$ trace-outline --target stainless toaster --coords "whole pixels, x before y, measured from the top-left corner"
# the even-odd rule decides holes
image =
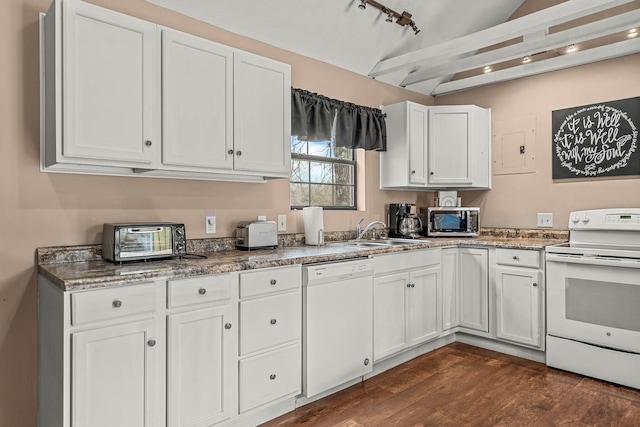
[[[236,231],[236,248],[242,250],[248,250],[264,248],[274,248],[278,246],[277,225],[275,221],[246,221],[238,224]]]

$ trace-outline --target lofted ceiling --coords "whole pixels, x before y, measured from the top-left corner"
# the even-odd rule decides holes
[[[635,0],[404,0],[384,0],[376,3],[401,14],[406,11],[419,31],[416,35],[410,26],[387,21],[387,15],[376,8],[366,0],[146,0],[161,6],[235,33],[414,91],[434,96],[521,77],[640,52],[640,37],[633,37],[634,28],[640,27],[640,0]]]

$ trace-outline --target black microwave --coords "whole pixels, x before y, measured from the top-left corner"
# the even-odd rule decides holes
[[[426,220],[427,226],[427,236],[437,237],[450,236],[457,236],[470,237],[477,236],[479,232],[479,208],[475,207],[429,207],[427,210],[427,216]]]

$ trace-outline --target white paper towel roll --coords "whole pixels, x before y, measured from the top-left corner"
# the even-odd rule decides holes
[[[322,207],[305,207],[303,210],[303,215],[305,235],[305,243],[308,245],[324,245],[323,213]]]

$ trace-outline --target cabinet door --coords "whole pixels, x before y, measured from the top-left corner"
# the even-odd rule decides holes
[[[62,35],[63,45],[62,82],[64,105],[62,154],[66,157],[87,159],[87,163],[144,168],[153,168],[157,163],[157,148],[160,144],[154,109],[160,99],[153,99],[158,90],[159,72],[157,49],[157,30],[154,24],[78,1],[64,2],[63,31]]]
[[[410,286],[407,290],[407,301],[409,308],[409,320],[408,324],[409,332],[409,340],[410,346],[416,345],[438,337],[442,329],[441,316],[441,290],[441,281],[440,264],[429,268],[413,271],[409,273],[409,282]]]
[[[170,315],[168,319],[168,425],[172,427],[193,427],[208,426],[230,419],[234,409],[233,404],[234,389],[232,380],[235,376],[234,352],[232,345],[233,326],[230,322],[231,314],[230,305]],[[225,328],[228,323],[230,328]]]
[[[472,330],[484,332],[488,332],[489,328],[488,303],[488,253],[487,249],[459,248],[460,264],[460,326]]]
[[[233,169],[233,51],[229,48],[210,41],[168,29],[162,29],[162,108],[163,114],[162,161],[163,165],[171,165],[173,169],[184,167],[227,169]]]
[[[429,107],[428,163],[429,167],[428,184],[431,186],[450,187],[472,185],[472,151],[469,145],[471,143],[472,113],[470,109],[464,106]]]
[[[235,153],[234,166],[236,170],[261,172],[273,176],[289,177],[290,171],[291,127],[291,73],[289,65],[246,53],[235,52],[234,57],[234,143]]]
[[[408,159],[409,165],[409,183],[414,185],[423,186],[427,184],[427,149],[428,127],[428,108],[418,104],[408,103],[408,121],[409,153]]]
[[[541,316],[542,286],[540,282],[540,274],[539,270],[529,269],[496,267],[496,287],[497,337],[503,339],[540,348],[541,342]]]
[[[378,360],[395,353],[409,346],[409,339],[406,327],[409,317],[406,301],[406,293],[409,283],[409,277],[407,273],[398,273],[374,278],[374,361]]]
[[[442,295],[442,327],[443,331],[451,329],[459,325],[459,299],[458,295],[459,291],[459,274],[458,247],[454,248],[447,248],[442,250],[442,286],[443,290]]]
[[[155,320],[149,320],[75,333],[72,335],[71,412],[71,425],[75,427],[153,427],[161,424],[158,412],[160,408],[154,408],[155,393],[160,393],[157,371],[157,362],[164,348],[155,342]]]

